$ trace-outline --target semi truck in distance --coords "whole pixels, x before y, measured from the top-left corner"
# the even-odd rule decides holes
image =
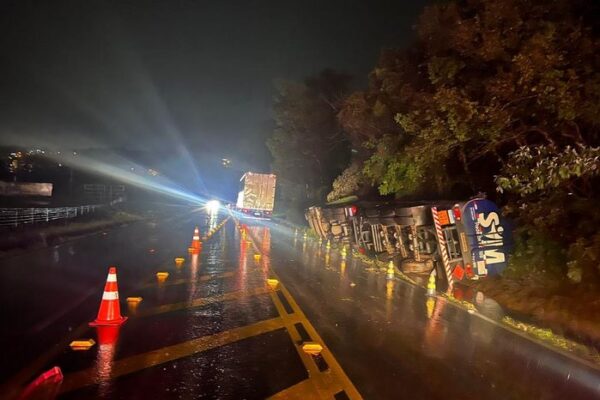
[[[240,190],[238,193],[236,207],[238,211],[248,217],[257,218],[270,219],[272,215],[274,207],[275,192],[276,186],[276,176],[273,174],[264,174],[251,172],[247,172],[240,178]]]

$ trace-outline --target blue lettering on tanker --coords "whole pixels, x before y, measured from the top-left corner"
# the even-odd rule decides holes
[[[508,244],[512,243],[510,230],[505,227],[496,204],[486,199],[476,199],[468,202],[464,205],[462,212],[463,218],[463,222],[469,245],[471,249],[474,267],[478,275],[498,275],[507,265]]]

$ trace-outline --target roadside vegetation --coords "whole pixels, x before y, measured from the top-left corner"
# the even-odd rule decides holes
[[[347,85],[337,86],[333,97],[324,96],[317,90],[293,92],[280,90],[275,109],[277,128],[269,145],[275,161],[272,169],[285,181],[293,181],[302,205],[335,200],[352,194],[389,196],[404,199],[468,198],[482,192],[503,207],[503,213],[514,221],[516,242],[510,265],[501,278],[482,285],[482,289],[499,295],[505,287],[516,298],[528,297],[526,288],[544,288],[564,296],[600,292],[600,92],[600,27],[597,21],[600,6],[594,1],[477,0],[466,2],[444,2],[425,7],[415,26],[414,44],[404,49],[383,49],[364,90],[347,92]],[[306,101],[308,92],[313,100],[310,107],[297,107]],[[529,307],[516,307],[529,314],[542,315]],[[545,291],[546,300],[555,295]],[[584,312],[575,306],[571,312]],[[284,168],[282,159],[291,164]]]
[[[317,76],[308,79],[304,82],[277,81],[275,85],[274,112],[275,131],[268,140],[267,145],[273,156],[272,170],[278,175],[278,190],[276,206],[280,210],[285,210],[288,219],[296,223],[304,221],[303,210],[310,205],[322,202],[331,188],[331,183],[336,176],[340,174],[350,160],[350,152],[349,143],[337,120],[337,116],[345,96],[348,92],[349,76],[328,69]]]

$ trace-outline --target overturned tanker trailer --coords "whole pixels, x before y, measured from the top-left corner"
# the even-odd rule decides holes
[[[467,201],[413,201],[369,202],[356,199],[320,207],[310,207],[305,215],[310,226],[321,238],[355,246],[358,250],[379,254],[388,254],[390,258],[399,258],[399,266],[403,272],[430,273],[435,267],[449,282],[464,279],[476,279],[489,275],[498,275],[507,265],[508,253],[512,243],[511,233],[495,203],[481,196]]]

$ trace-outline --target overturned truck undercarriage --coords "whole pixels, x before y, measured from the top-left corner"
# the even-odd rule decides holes
[[[465,202],[447,201],[382,202],[354,201],[331,205],[310,207],[305,215],[310,227],[323,239],[350,245],[361,251],[379,255],[386,254],[391,258],[399,260],[398,264],[403,272],[429,274],[434,268],[448,280],[476,279],[489,275],[496,275],[505,268],[511,241],[510,229],[506,229],[497,206],[487,199],[479,197]]]

